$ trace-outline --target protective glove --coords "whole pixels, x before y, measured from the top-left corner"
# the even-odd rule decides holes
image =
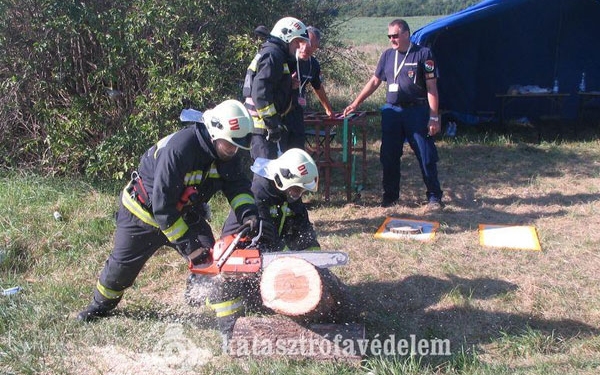
[[[173,242],[177,250],[183,257],[187,259],[195,265],[201,264],[205,262],[208,258],[210,254],[210,250],[204,247],[200,242],[198,238],[197,234],[189,230],[183,237],[178,240]]]
[[[257,216],[255,215],[247,215],[243,220],[243,225],[248,226],[249,230],[249,235],[254,236],[258,234],[259,226],[259,220]]]
[[[278,242],[279,238],[277,231],[277,229],[273,223],[269,220],[260,219],[260,222],[262,226],[262,233],[260,239],[261,242],[268,244],[274,244]]]
[[[190,253],[187,257],[190,262],[194,265],[198,265],[206,263],[209,258],[210,254],[210,249],[204,248],[198,248]]]
[[[275,126],[277,127],[267,129],[267,133],[266,140],[270,142],[276,143],[280,141],[282,137],[282,130],[283,130],[281,126]]]

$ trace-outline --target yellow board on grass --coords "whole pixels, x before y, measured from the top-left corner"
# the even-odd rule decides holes
[[[541,251],[541,247],[535,227],[531,226],[500,225],[496,224],[479,224],[479,233],[480,245],[484,246],[500,248],[506,248],[524,250],[528,250]]]
[[[407,239],[425,241],[433,240],[439,227],[439,223],[419,220],[406,219],[402,218],[387,217],[374,236],[375,238],[396,240]]]

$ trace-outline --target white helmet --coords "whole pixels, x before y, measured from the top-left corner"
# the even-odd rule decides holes
[[[286,17],[279,20],[275,25],[271,31],[270,35],[280,39],[286,43],[290,43],[294,39],[299,38],[304,40],[310,42],[308,33],[305,24],[301,21],[295,18],[291,17]]]
[[[203,117],[203,121],[210,135],[213,140],[219,139],[223,139],[242,149],[249,150],[250,146],[251,135],[253,130],[253,119],[243,104],[236,100],[226,100],[215,107],[204,112]]]
[[[279,190],[284,191],[290,187],[297,186],[312,192],[316,192],[318,187],[318,169],[315,162],[309,154],[303,150],[298,148],[292,148],[285,152],[278,158],[272,161],[268,167],[272,174],[276,186]]]

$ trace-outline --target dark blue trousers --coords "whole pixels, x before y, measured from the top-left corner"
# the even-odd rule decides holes
[[[383,200],[390,202],[397,200],[400,196],[401,162],[404,141],[407,140],[418,161],[426,189],[426,198],[429,200],[433,198],[441,199],[443,193],[440,187],[437,170],[438,153],[433,138],[428,136],[429,107],[425,106],[415,106],[401,109],[386,108],[381,111],[382,121],[381,119],[382,141],[380,152],[380,160],[383,170]]]

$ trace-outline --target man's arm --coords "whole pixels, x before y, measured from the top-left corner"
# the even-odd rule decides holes
[[[427,97],[428,101],[430,110],[430,119],[428,125],[428,133],[431,137],[435,135],[441,131],[441,122],[439,116],[439,101],[437,85],[437,79],[426,79]]]
[[[315,92],[328,117],[332,118],[333,116],[333,110],[324,88],[322,84],[321,85],[319,89],[314,89]]]
[[[345,116],[355,111],[360,105],[365,100],[378,88],[382,81],[374,75],[370,79],[365,85],[355,100],[349,105],[344,109],[343,115]]]

